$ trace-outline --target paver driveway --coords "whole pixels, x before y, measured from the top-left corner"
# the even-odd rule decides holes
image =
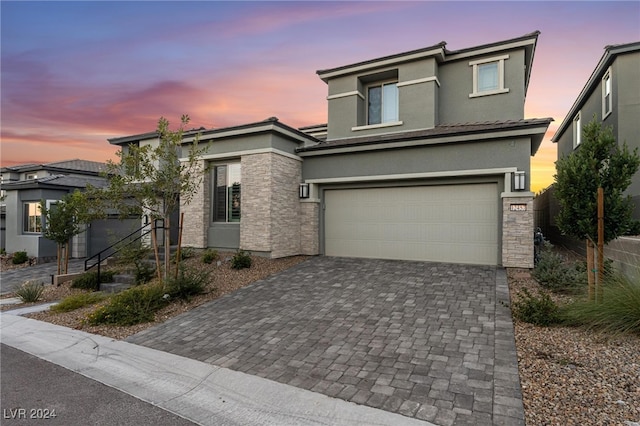
[[[500,301],[509,301],[505,270],[492,267],[416,262],[322,257],[315,257],[286,271],[251,285],[131,337],[128,341],[354,402],[445,425],[454,424],[524,424],[516,355],[509,309]]]

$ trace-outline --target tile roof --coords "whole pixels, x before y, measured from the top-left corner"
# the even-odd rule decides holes
[[[553,119],[551,118],[543,118],[539,119],[528,119],[474,123],[445,124],[429,129],[418,130],[394,133],[329,140],[315,145],[298,148],[297,152],[315,151],[334,148],[379,144],[384,143],[436,138],[441,137],[454,136],[501,131],[524,129],[543,125],[548,126]]]

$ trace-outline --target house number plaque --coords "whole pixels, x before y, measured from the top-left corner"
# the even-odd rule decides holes
[[[527,204],[510,204],[510,211],[527,211]]]

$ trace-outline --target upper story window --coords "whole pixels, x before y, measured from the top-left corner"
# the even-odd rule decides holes
[[[367,117],[367,124],[370,125],[393,122],[397,122],[399,117],[399,102],[397,82],[394,81],[368,86],[367,93],[368,112]]]
[[[37,179],[37,173],[30,173],[26,174],[26,180],[33,180]]]
[[[36,202],[27,202],[23,204],[23,233],[40,233],[42,230],[42,215],[40,205],[40,203]]]
[[[581,117],[581,113],[579,112],[576,116],[573,121],[573,134],[574,148],[576,148],[581,142],[582,132]]]
[[[213,213],[212,217],[214,222],[239,222],[241,218],[241,167],[239,163],[231,163],[233,164],[218,165],[213,168]]]
[[[504,55],[496,57],[487,58],[480,60],[469,62],[469,66],[471,66],[473,75],[473,92],[468,97],[476,97],[504,93],[508,93],[509,89],[505,88],[504,79],[505,74],[504,69],[504,61],[509,59],[509,55]]]
[[[602,79],[602,118],[605,119],[612,111],[612,89],[611,68],[606,73]]]

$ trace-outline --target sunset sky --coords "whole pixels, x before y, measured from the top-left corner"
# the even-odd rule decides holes
[[[555,118],[538,154],[532,159],[532,191],[538,191],[552,183],[557,148],[549,141],[602,56],[606,45],[640,41],[640,2],[238,2],[54,2],[0,2],[1,26],[1,166],[78,158],[99,161],[115,158],[115,150],[106,139],[154,130],[160,115],[177,124],[182,114],[190,114],[192,127],[221,127],[252,122],[274,116],[293,127],[327,123],[327,88],[315,71],[420,48],[446,41],[448,50],[458,50],[540,31],[525,108],[525,118]]]

